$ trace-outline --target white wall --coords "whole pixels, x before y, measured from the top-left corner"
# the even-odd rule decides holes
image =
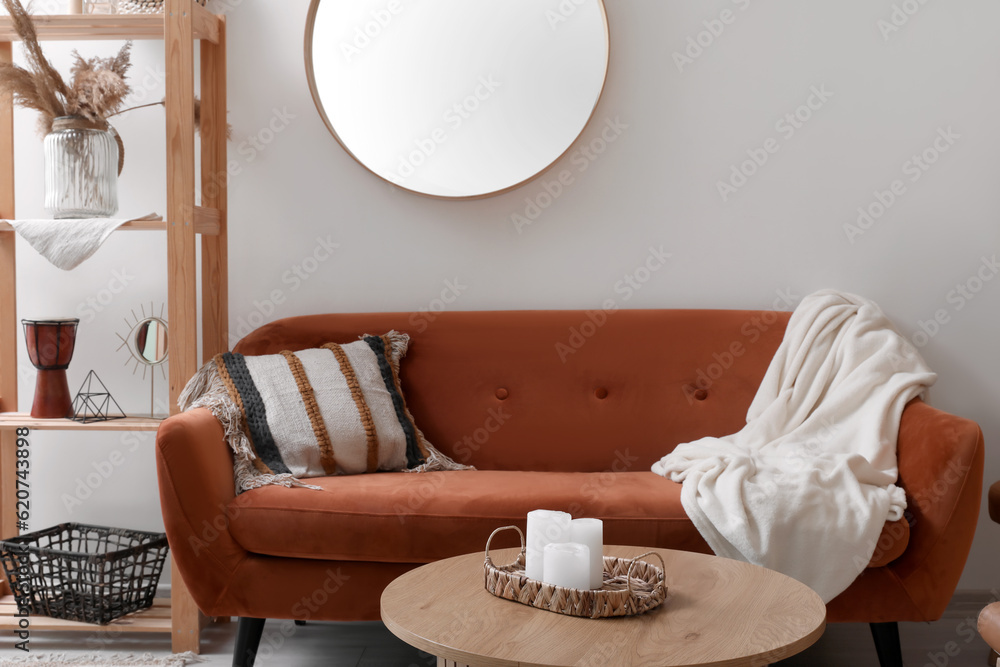
[[[1000,355],[996,352],[1000,315],[1000,281],[987,282],[971,301],[955,300],[953,289],[973,278],[998,247],[997,147],[1000,136],[1000,44],[994,34],[1000,6],[986,0],[925,3],[901,28],[884,39],[877,22],[892,19],[893,1],[792,2],[609,0],[613,55],[605,95],[581,144],[598,137],[607,118],[628,126],[584,172],[569,155],[541,179],[506,195],[470,202],[436,201],[401,192],[372,177],[339,148],[315,112],[303,71],[302,38],[307,2],[212,2],[229,16],[231,159],[240,172],[231,181],[231,324],[326,311],[413,310],[428,306],[451,278],[466,285],[456,309],[590,308],[615,295],[612,286],[645,259],[649,245],[662,246],[674,256],[624,307],[769,308],[786,289],[797,297],[830,286],[873,297],[909,336],[941,309],[948,320],[922,349],[940,378],[931,395],[934,405],[980,422],[987,436],[987,481],[1000,478],[994,443],[999,436]],[[163,236],[131,233],[114,236],[92,261],[68,275],[48,266],[26,247],[19,248],[21,315],[82,313],[80,346],[69,375],[73,385],[95,367],[127,411],[141,411],[149,401],[146,384],[122,368],[127,356],[114,350],[132,308],[165,301]],[[85,436],[36,432],[33,436],[33,528],[68,519],[160,528],[151,443],[113,435]],[[117,124],[129,151],[121,184],[123,213],[165,212],[162,109],[133,112]],[[26,128],[17,140],[18,208],[20,216],[42,215],[41,144]],[[989,589],[997,584],[996,559],[1000,529],[985,518],[985,511],[961,588]],[[780,148],[737,192],[723,202],[716,183],[770,137]],[[134,81],[146,100],[161,99],[161,44],[137,43]],[[850,243],[843,227],[897,178],[906,191],[870,229]],[[534,223],[518,231],[511,222],[560,170],[570,170],[575,181]],[[672,56],[726,8],[734,19],[703,53],[680,72]],[[126,462],[71,512],[61,499],[116,449]],[[903,165],[949,128],[959,137],[915,183]],[[815,86],[833,94],[792,137],[775,124],[805,102]],[[289,272],[313,253],[320,237],[341,245],[304,283]],[[246,143],[276,119],[276,111],[290,120],[256,156]],[[66,69],[70,45],[45,45],[58,66]],[[30,371],[21,379],[22,409],[28,409],[33,383]],[[112,296],[114,270],[125,270],[129,284]],[[85,43],[84,53],[110,53],[113,44]],[[91,317],[87,298],[107,301]],[[31,113],[18,112],[19,127],[31,127]],[[283,303],[265,303],[277,289]]]

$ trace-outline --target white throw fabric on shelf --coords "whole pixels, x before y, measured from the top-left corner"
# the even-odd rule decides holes
[[[117,218],[71,219],[54,220],[50,219],[24,220],[12,220],[8,221],[15,231],[31,245],[40,254],[57,267],[64,270],[71,270],[87,259],[97,251],[111,233],[127,222],[138,221],[154,221],[163,219],[154,213],[140,218]]]
[[[897,332],[875,303],[853,295],[824,289],[805,298],[793,313],[784,337],[749,408],[746,427],[732,435],[681,444],[652,467],[654,472],[681,483],[683,508],[717,555],[750,562],[782,572],[808,585],[827,602],[847,588],[869,563],[885,521],[900,519],[906,506],[905,493],[895,485],[897,478],[896,444],[901,414],[907,402],[919,395],[936,380],[915,347]]]

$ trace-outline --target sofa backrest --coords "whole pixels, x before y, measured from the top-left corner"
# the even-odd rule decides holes
[[[404,394],[418,426],[435,446],[459,461],[485,469],[594,472],[644,470],[679,443],[738,431],[745,423],[746,412],[784,332],[790,313],[769,311],[658,310],[619,310],[611,311],[481,311],[475,312],[335,314],[294,317],[272,322],[247,335],[234,350],[249,355],[304,349],[330,342],[347,343],[364,334],[381,334],[393,329],[411,334],[411,346],[400,371]]]

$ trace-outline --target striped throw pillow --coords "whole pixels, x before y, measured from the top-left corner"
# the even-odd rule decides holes
[[[266,484],[291,484],[302,478],[383,471],[465,469],[432,447],[415,424],[400,389],[399,363],[408,348],[409,336],[394,331],[382,336],[364,336],[361,340],[347,344],[328,343],[322,347],[273,355],[249,356],[228,352],[216,356],[189,384],[182,396],[182,408],[207,407],[222,421],[228,433],[235,431],[229,442],[238,458],[243,455],[243,470],[237,460],[237,479],[242,490]]]

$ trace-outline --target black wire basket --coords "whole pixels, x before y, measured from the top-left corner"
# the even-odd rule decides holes
[[[13,591],[18,608],[34,615],[103,625],[130,613],[151,607],[169,548],[165,534],[70,523],[0,541],[0,562]]]

